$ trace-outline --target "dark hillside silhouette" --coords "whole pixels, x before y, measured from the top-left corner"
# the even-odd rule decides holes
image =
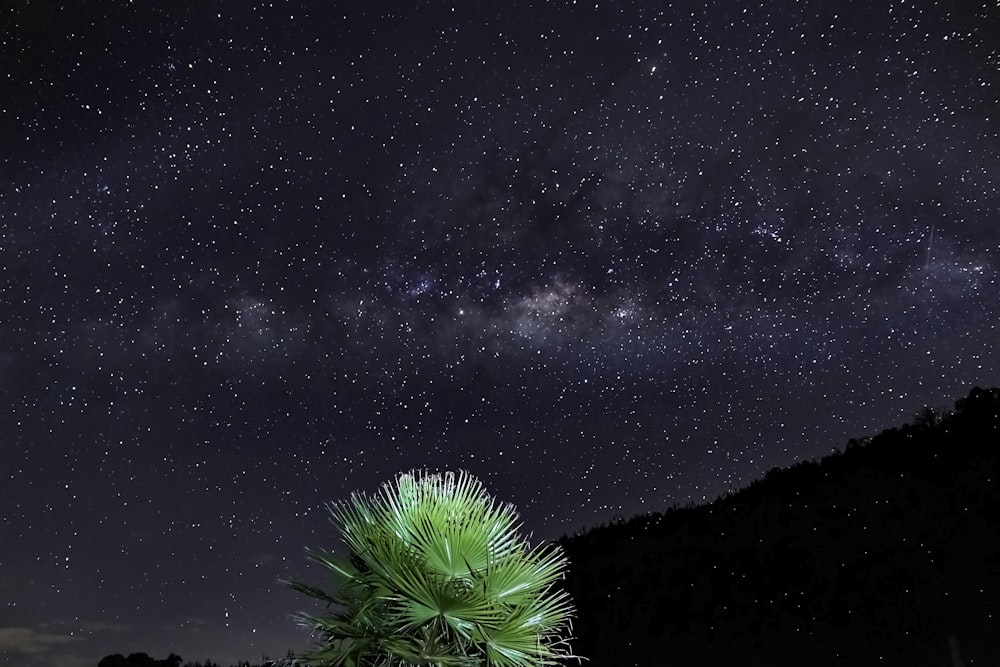
[[[947,414],[924,408],[913,422],[869,438],[850,441],[843,452],[768,473],[762,480],[707,505],[684,507],[603,526],[560,541],[571,559],[566,585],[578,608],[573,649],[594,667],[623,667],[645,665],[772,667],[811,665],[970,667],[1000,665],[1000,389],[975,389]]]
[[[165,660],[157,660],[142,651],[125,656],[121,654],[115,654],[106,656],[98,663],[98,667],[181,667],[182,657],[172,653]]]

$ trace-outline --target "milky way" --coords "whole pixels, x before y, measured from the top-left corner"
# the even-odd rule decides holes
[[[286,615],[306,603],[276,583],[278,576],[315,578],[301,554],[305,546],[334,546],[321,505],[415,467],[469,469],[499,498],[515,503],[536,539],[549,539],[623,516],[712,499],[793,461],[821,456],[853,438],[901,423],[923,406],[946,407],[971,387],[1000,385],[998,270],[1000,12],[984,3],[810,1],[668,7],[663,3],[320,3],[172,2],[170,10],[136,2],[63,9],[21,2],[0,11],[0,267],[0,428],[0,601],[0,657],[26,665],[92,666],[106,653],[139,651],[227,661],[281,654],[305,641]]]

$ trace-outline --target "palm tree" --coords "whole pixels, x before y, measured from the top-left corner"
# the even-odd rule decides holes
[[[335,608],[322,615],[300,614],[298,620],[317,640],[306,654],[289,659],[286,664],[331,667],[403,667],[416,664],[438,667],[534,667],[557,664],[556,658],[573,657],[563,633],[570,630],[574,610],[567,593],[555,589],[554,583],[563,577],[567,559],[559,546],[532,546],[518,535],[520,520],[512,504],[498,504],[468,472],[436,474],[416,471],[400,474],[372,497],[354,492],[348,502],[327,505],[330,518],[351,553],[348,559],[323,550],[306,550],[310,559],[329,569],[338,585],[335,594],[301,582],[286,582],[293,589]]]

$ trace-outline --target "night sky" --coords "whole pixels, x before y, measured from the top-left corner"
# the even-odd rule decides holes
[[[555,2],[67,2],[17,1],[0,8],[0,660],[30,667],[92,667],[107,653],[141,651],[228,663],[304,647],[305,635],[287,617],[310,603],[276,582],[284,576],[326,581],[302,550],[337,545],[322,505],[416,467],[470,470],[500,499],[515,503],[536,542],[677,503],[706,502],[781,465],[821,456],[855,438],[906,422],[923,405],[945,408],[972,387],[1000,385],[1000,104],[1000,8],[995,2],[863,1]]]

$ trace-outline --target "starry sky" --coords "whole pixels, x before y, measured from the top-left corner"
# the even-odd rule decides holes
[[[947,407],[974,385],[1000,385],[1000,219],[1000,8],[993,2],[794,0],[409,2],[50,2],[21,0],[0,8],[0,661],[32,666],[91,667],[106,653],[139,651],[229,662],[303,647],[306,637],[287,617],[309,604],[276,582],[284,576],[324,580],[303,558],[303,548],[336,545],[322,505],[416,467],[470,470],[501,500],[514,502],[535,539],[550,539],[623,516],[714,499],[777,466],[823,455],[853,438],[906,422],[921,406]]]

